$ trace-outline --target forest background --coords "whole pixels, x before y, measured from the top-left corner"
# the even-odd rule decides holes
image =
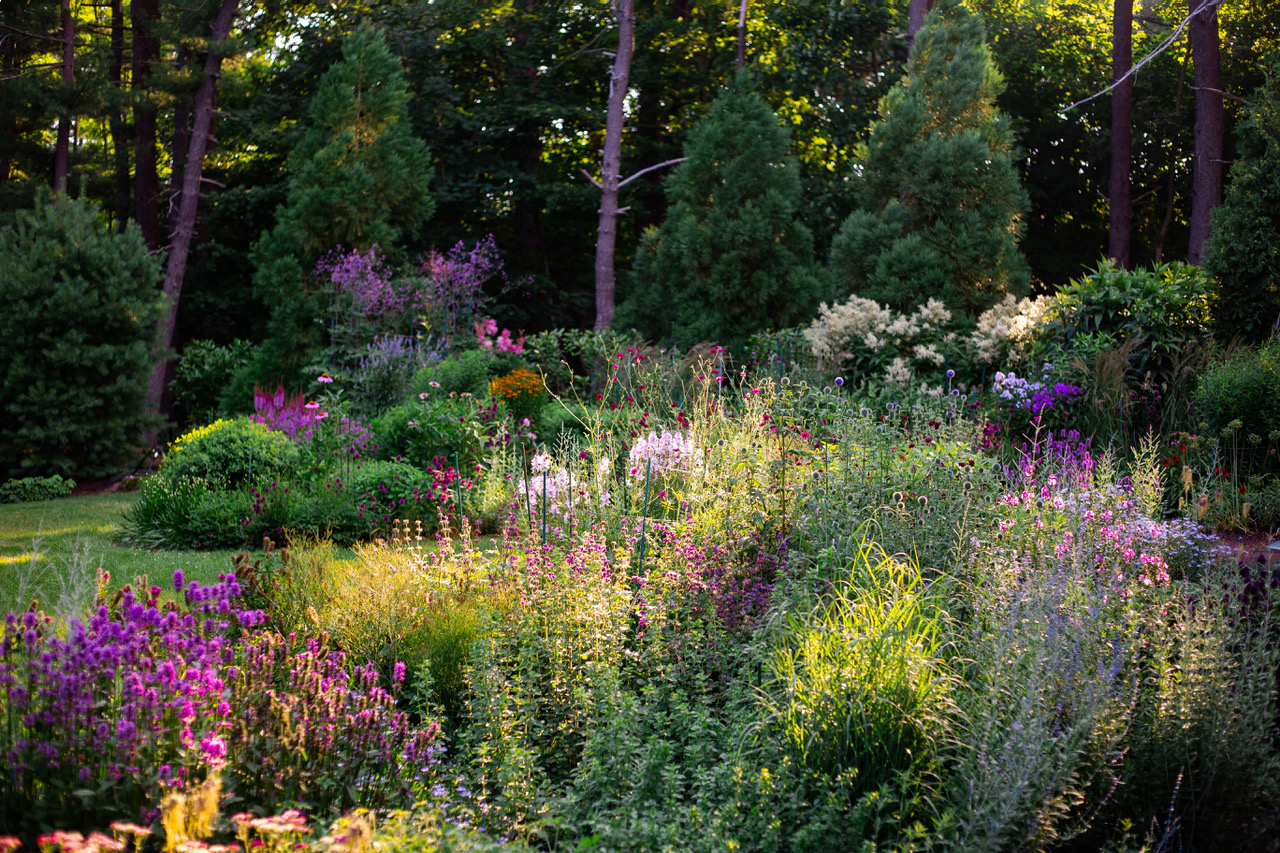
[[[610,75],[619,45],[619,7],[605,2],[402,2],[321,4],[286,0],[105,0],[8,0],[0,33],[0,226],[51,186],[97,201],[118,230],[135,220],[152,252],[167,257],[164,287],[178,307],[172,344],[268,337],[273,313],[262,269],[283,224],[291,239],[328,242],[307,252],[375,242],[396,261],[494,236],[513,287],[492,307],[500,326],[530,331],[595,323],[597,227]],[[1263,81],[1270,52],[1280,45],[1280,6],[1249,0],[1205,6],[1197,17],[1185,2],[1115,3],[1050,0],[975,1],[1006,87],[996,103],[1009,117],[1029,206],[1021,245],[1035,292],[1051,292],[1108,254],[1124,265],[1199,258],[1205,215],[1221,198],[1222,172],[1237,158],[1235,129]],[[789,132],[803,187],[796,216],[812,232],[815,260],[826,258],[842,224],[860,201],[850,187],[877,105],[907,69],[912,10],[900,0],[758,0],[754,3],[636,0],[620,177],[680,159],[691,131],[742,63]],[[383,216],[385,235],[308,232],[289,196],[301,149],[312,144],[321,77],[343,57],[343,42],[364,22],[374,25],[397,59],[367,89],[402,104],[410,132],[375,170],[382,178],[364,186],[321,174],[314,185],[327,222]],[[654,168],[621,188],[615,260],[621,303],[632,283],[627,276],[643,234],[667,216],[666,168]],[[1129,126],[1132,150],[1127,186],[1115,183],[1117,102],[1128,87],[1079,103],[1124,74],[1133,65]],[[1219,187],[1193,188],[1195,151],[1220,144],[1208,161]],[[849,289],[827,278],[823,297],[843,299]],[[1220,120],[1205,122],[1205,98],[1222,105]],[[1123,203],[1132,207],[1127,226],[1115,216]],[[175,255],[190,252],[175,274]]]

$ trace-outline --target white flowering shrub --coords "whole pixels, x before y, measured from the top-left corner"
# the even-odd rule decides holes
[[[856,295],[834,306],[822,303],[820,313],[803,334],[824,370],[835,372],[850,370],[863,378],[936,396],[943,394],[948,381],[943,372],[949,363],[953,367],[971,362],[971,358],[963,349],[969,338],[956,330],[957,320],[943,303],[933,297],[910,313],[898,313],[871,300]]]
[[[1002,364],[1009,360],[1011,354],[1016,358],[1022,349],[1031,339],[1036,328],[1053,302],[1053,298],[1044,296],[1018,300],[1011,294],[978,317],[977,326],[967,340],[974,353],[973,359],[976,364],[988,366]]]

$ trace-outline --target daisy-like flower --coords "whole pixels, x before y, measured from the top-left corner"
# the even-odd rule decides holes
[[[429,387],[436,388],[440,388],[441,386],[439,382],[433,380],[428,383]]]
[[[335,380],[330,375],[326,373],[322,373],[317,379],[318,383],[327,384],[331,383]]]

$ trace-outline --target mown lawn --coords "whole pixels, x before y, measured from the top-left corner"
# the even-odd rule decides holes
[[[145,574],[153,584],[168,588],[174,571],[181,568],[187,578],[204,583],[216,582],[218,574],[227,570],[236,551],[146,551],[121,546],[112,542],[122,514],[137,498],[137,493],[86,496],[19,504],[0,505],[0,610],[24,610],[34,597],[44,605],[53,603],[66,591],[93,587],[97,567],[109,571],[111,587],[119,587]]]

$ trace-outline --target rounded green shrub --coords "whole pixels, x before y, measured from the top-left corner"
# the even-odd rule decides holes
[[[1273,430],[1280,429],[1280,339],[1272,338],[1260,347],[1214,365],[1202,376],[1196,395],[1197,410],[1216,434],[1232,421],[1239,420],[1242,425],[1239,431],[1244,435],[1254,434],[1267,438]]]
[[[14,228],[0,230],[0,268],[6,305],[0,313],[0,475],[75,475],[82,479],[110,475],[132,460],[143,433],[156,425],[156,417],[146,414],[144,402],[161,299],[156,287],[161,272],[158,258],[151,256],[136,224],[130,223],[123,233],[114,233],[91,203],[60,196],[18,214]]]
[[[164,478],[172,482],[184,479],[201,479],[227,486],[246,484],[253,480],[273,479],[292,475],[300,467],[300,453],[295,443],[284,434],[270,431],[266,426],[241,418],[218,421],[183,435],[172,444],[161,471]]]

